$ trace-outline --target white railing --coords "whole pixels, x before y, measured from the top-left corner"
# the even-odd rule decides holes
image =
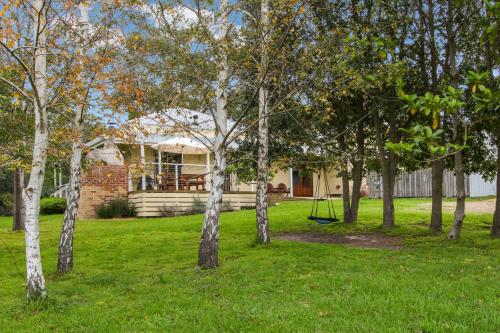
[[[210,165],[204,164],[176,163],[156,163],[146,163],[141,174],[138,176],[129,175],[129,191],[142,190],[162,190],[166,191],[191,190],[208,190],[210,185],[211,170]],[[228,185],[230,188],[230,180]]]
[[[69,193],[69,183],[67,183],[58,188],[57,190],[50,195],[50,197],[65,198],[67,198]]]
[[[166,191],[191,190],[209,190],[210,186],[210,181],[212,170],[209,164],[172,163],[161,163],[155,162],[153,163],[146,163],[143,169],[143,173],[135,177],[129,174],[129,191],[142,190],[162,190]],[[232,187],[231,175],[227,175],[224,187],[224,191],[230,191]]]

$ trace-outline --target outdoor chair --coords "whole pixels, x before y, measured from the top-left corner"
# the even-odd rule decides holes
[[[267,183],[267,193],[269,194],[273,194],[271,193],[277,194],[275,193],[279,194],[281,193],[279,188],[274,188],[274,187],[271,183]]]
[[[277,190],[279,190],[279,193],[284,194],[289,194],[290,192],[287,187],[284,183],[279,183],[281,184],[278,184]]]

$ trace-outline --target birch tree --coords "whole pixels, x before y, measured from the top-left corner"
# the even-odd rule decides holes
[[[0,35],[0,62],[16,67],[20,74],[21,84],[0,73],[0,80],[10,86],[33,112],[33,144],[27,145],[32,147],[29,181],[23,192],[23,199],[25,203],[26,215],[25,231],[27,279],[26,290],[28,300],[46,296],[45,282],[43,274],[40,252],[39,218],[40,202],[44,182],[49,144],[52,138],[50,124],[55,119],[64,118],[71,102],[74,90],[71,86],[77,77],[77,57],[72,38],[68,38],[68,30],[72,25],[71,19],[74,6],[46,0],[32,0],[34,1],[7,2],[3,8]],[[68,126],[64,125],[62,129],[68,132]]]
[[[251,34],[241,22],[229,18],[229,12],[249,17],[258,26],[257,16],[244,10],[247,5],[254,9],[259,7],[243,2],[230,2],[215,3],[200,1],[158,1],[136,7],[130,14],[132,24],[127,27],[127,48],[131,51],[123,57],[123,76],[132,80],[114,80],[120,83],[130,81],[138,88],[137,94],[121,94],[118,99],[111,98],[111,103],[124,103],[115,107],[129,110],[132,116],[145,115],[155,111],[169,118],[165,109],[184,107],[201,111],[211,116],[214,126],[214,137],[191,124],[170,117],[176,129],[186,133],[206,146],[214,157],[214,166],[210,173],[211,187],[203,224],[198,263],[200,267],[214,267],[218,265],[219,215],[224,186],[229,148],[234,141],[258,126],[259,121],[264,117],[255,116],[253,105],[258,102],[262,79],[255,73],[260,65],[262,45],[253,48],[255,40],[253,25]],[[284,16],[299,12],[296,3],[284,2]],[[280,37],[290,32],[291,21],[277,19],[276,27],[284,21]],[[129,108],[135,98],[127,99],[134,95],[140,97],[141,102]],[[272,45],[273,50],[279,49],[280,42]],[[252,79],[247,79],[246,73],[251,73]],[[267,115],[271,111],[268,102]],[[262,35],[258,35],[256,39],[261,40]],[[256,67],[255,58],[259,63]]]
[[[259,107],[258,136],[257,181],[256,204],[257,239],[259,243],[266,244],[270,243],[268,212],[268,202],[267,183],[269,174],[268,141],[269,103],[268,74],[268,66],[269,60],[268,55],[269,39],[269,0],[262,0],[261,7],[261,32],[262,36],[261,53],[261,61],[259,69],[260,74],[258,79],[262,81],[259,90]]]
[[[82,160],[85,147],[84,134],[86,114],[90,103],[91,89],[107,78],[104,68],[110,57],[108,37],[111,32],[111,25],[114,9],[109,6],[99,8],[100,13],[99,17],[100,23],[99,28],[94,28],[89,21],[90,2],[82,1],[78,4],[79,18],[73,18],[73,25],[69,32],[74,40],[75,46],[74,55],[76,59],[73,71],[77,80],[71,81],[72,85],[68,90],[72,91],[70,104],[73,111],[73,118],[70,123],[72,143],[70,169],[69,194],[60,237],[57,269],[59,273],[65,273],[71,271],[73,267],[73,245],[74,231],[80,196],[80,183],[82,168]]]
[[[219,219],[223,195],[223,188],[225,179],[226,161],[226,149],[225,144],[227,133],[228,105],[227,102],[227,88],[229,76],[228,58],[227,51],[228,47],[227,42],[229,28],[228,15],[228,0],[221,0],[220,5],[220,11],[221,15],[218,39],[222,46],[218,66],[218,76],[216,86],[216,109],[214,117],[215,129],[215,134],[213,147],[214,155],[214,164],[211,182],[211,187],[207,202],[199,248],[198,261],[198,266],[202,268],[212,268],[218,266]]]
[[[27,277],[26,288],[28,300],[47,296],[42,266],[42,261],[40,251],[39,223],[40,201],[44,180],[49,138],[48,128],[47,91],[48,82],[47,69],[47,36],[48,30],[46,16],[48,7],[44,0],[35,0],[32,5],[33,29],[33,44],[34,52],[33,75],[33,86],[34,96],[33,107],[35,119],[35,131],[32,164],[28,184],[23,194],[23,198],[26,208],[25,234],[26,250],[26,271]]]
[[[67,204],[64,216],[64,220],[60,237],[57,269],[59,273],[63,273],[71,271],[73,266],[73,245],[74,227],[76,220],[80,195],[80,182],[84,144],[83,139],[83,127],[84,115],[87,105],[88,89],[82,89],[80,100],[75,109],[74,119],[72,123],[76,138],[73,139],[70,167],[70,172],[69,195],[67,199]],[[84,45],[89,33],[88,10],[89,4],[83,1],[79,5],[80,17],[79,24],[76,28],[77,36],[83,40],[77,41],[77,55],[80,59],[78,64],[82,69],[76,81],[84,82],[82,56]]]

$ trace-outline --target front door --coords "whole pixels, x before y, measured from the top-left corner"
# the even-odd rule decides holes
[[[312,175],[304,174],[298,172],[300,171],[293,171],[293,196],[296,197],[312,197],[313,195],[313,179]]]

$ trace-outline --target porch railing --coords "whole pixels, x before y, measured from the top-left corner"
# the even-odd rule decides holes
[[[199,164],[177,163],[147,163],[144,167],[142,173],[138,176],[129,176],[129,191],[143,190],[177,191],[182,190],[186,191],[197,190],[209,190],[210,186],[210,180],[212,171],[210,166]],[[224,187],[225,191],[231,191],[231,176],[227,175]]]
[[[56,191],[51,194],[50,193],[50,197],[64,198],[67,198],[68,197],[70,184],[68,183],[58,187],[58,189]]]

